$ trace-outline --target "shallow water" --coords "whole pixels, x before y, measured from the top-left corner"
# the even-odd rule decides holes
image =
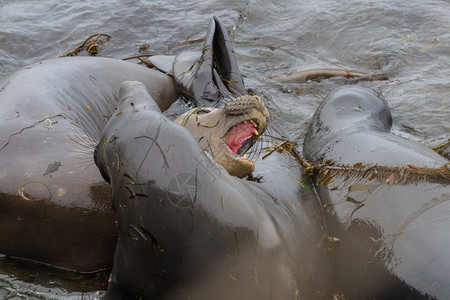
[[[0,77],[39,60],[54,58],[75,48],[86,38],[95,33],[106,33],[113,37],[105,46],[100,56],[123,58],[141,54],[175,54],[189,47],[201,47],[201,42],[180,45],[184,40],[194,40],[204,37],[211,16],[217,14],[228,28],[240,68],[247,87],[264,97],[274,116],[276,125],[282,127],[288,138],[302,143],[302,135],[309,118],[325,95],[334,88],[348,84],[357,84],[375,89],[386,97],[394,115],[394,132],[432,147],[444,142],[450,136],[450,2],[437,0],[322,0],[314,1],[288,0],[273,2],[258,0],[187,1],[101,0],[72,1],[40,0],[0,0]],[[65,280],[61,275],[47,276],[37,269],[6,263],[4,259],[0,261],[0,297],[10,299],[34,299],[61,298],[86,299],[98,297],[101,293],[83,293],[104,289],[100,284],[104,279]],[[357,82],[343,77],[303,83],[280,84],[270,78],[286,75],[310,68],[333,68],[348,69],[365,73],[381,73],[389,76],[387,81]],[[140,53],[139,45],[150,43],[150,48]],[[86,287],[83,280],[92,284]]]
[[[51,266],[16,260],[0,256],[0,299],[66,299],[89,300],[100,299],[107,287],[108,271],[99,272],[91,274],[80,274],[57,269]]]

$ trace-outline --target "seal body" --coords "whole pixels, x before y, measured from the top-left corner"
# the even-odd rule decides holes
[[[132,82],[124,82],[120,95],[120,104],[105,128],[100,141],[96,162],[101,171],[107,174],[113,189],[113,206],[117,214],[120,235],[116,249],[112,274],[106,299],[119,299],[130,296],[148,299],[212,298],[219,299],[288,299],[301,295],[308,299],[329,296],[331,272],[329,272],[330,263],[322,248],[322,231],[316,215],[320,211],[314,195],[305,191],[301,195],[300,188],[289,175],[299,178],[300,169],[294,165],[290,174],[278,170],[296,162],[279,156],[255,165],[263,170],[266,182],[258,183],[230,176],[227,171],[214,161],[213,157],[203,150],[193,135],[181,126],[165,118],[143,86]]]
[[[138,79],[145,83],[155,100],[165,109],[178,97],[171,78],[163,74],[130,63],[112,59],[84,57],[71,58],[60,58],[37,63],[11,74],[0,81],[0,166],[0,253],[50,264],[60,267],[81,271],[92,271],[110,266],[117,233],[114,214],[111,210],[110,188],[103,180],[93,162],[92,153],[104,126],[117,105],[117,97],[120,84],[126,79]]]
[[[325,213],[328,233],[339,240],[334,254],[336,286],[351,298],[360,299],[445,299],[450,293],[447,277],[450,272],[450,263],[447,250],[450,246],[450,234],[448,230],[450,223],[450,187],[445,180],[411,182],[410,178],[380,177],[370,180],[357,174],[349,175],[335,171],[332,183],[315,186]],[[345,87],[332,92],[321,104],[308,125],[303,149],[306,158],[315,161],[332,159],[336,165],[375,164],[382,166],[419,168],[424,167],[434,168],[445,164],[449,161],[423,146],[394,135],[390,131],[392,122],[390,110],[385,99],[368,89],[356,87]]]

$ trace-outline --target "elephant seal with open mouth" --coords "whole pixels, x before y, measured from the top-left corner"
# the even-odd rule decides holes
[[[255,143],[258,138],[266,129],[269,118],[269,113],[260,97],[256,96],[243,95],[228,103],[222,108],[198,108],[190,110],[178,118],[175,122],[188,129],[205,151],[212,155],[216,162],[225,168],[230,175],[241,178],[251,174],[255,169],[254,164],[251,160],[247,159],[245,154]]]
[[[254,165],[244,158],[245,153],[267,126],[268,113],[260,97],[244,95],[218,109],[198,108],[177,119],[180,125],[164,117],[153,99],[140,82],[130,81],[122,85],[119,106],[105,128],[96,152],[96,164],[112,186],[113,206],[118,218],[119,233],[111,279],[105,299],[122,299],[127,297],[169,299],[191,298],[196,299],[250,299],[329,298],[332,291],[330,261],[325,251],[321,226],[317,219],[320,211],[314,194],[302,189],[290,176],[300,178],[300,167],[290,158],[276,152],[271,165],[258,159],[255,163],[257,170],[269,169],[261,184],[236,177],[252,171]]]

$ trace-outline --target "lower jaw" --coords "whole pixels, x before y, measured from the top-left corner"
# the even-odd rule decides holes
[[[249,160],[245,159],[241,157],[242,158],[235,158],[233,162],[231,167],[227,169],[227,170],[230,175],[242,178],[250,174],[254,171],[255,168],[253,163]]]

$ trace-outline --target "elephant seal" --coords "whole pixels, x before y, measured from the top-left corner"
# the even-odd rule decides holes
[[[54,59],[36,63],[13,73],[0,80],[0,118],[1,122],[0,141],[0,253],[12,256],[41,262],[68,269],[87,272],[110,267],[117,238],[116,218],[111,209],[110,187],[105,184],[92,159],[92,153],[105,124],[117,105],[119,87],[124,80],[133,79],[142,81],[162,110],[167,109],[178,97],[172,78],[157,71],[119,60],[88,57]]]
[[[346,296],[357,299],[446,299],[450,293],[448,282],[450,267],[448,252],[450,245],[450,186],[447,180],[419,181],[407,176],[410,169],[448,167],[449,161],[422,145],[394,135],[390,132],[392,119],[389,107],[385,99],[371,90],[358,87],[344,87],[332,92],[320,105],[308,125],[305,137],[303,151],[306,158],[316,162],[332,159],[335,164],[348,168],[361,163],[381,166],[406,167],[403,175],[377,176],[372,181],[359,173],[350,175],[337,171],[332,174],[333,180],[326,184],[315,186],[325,214],[327,233],[341,240],[334,255],[335,273],[335,285],[342,290]]]
[[[232,140],[230,150],[244,148],[240,154],[247,150],[246,140],[254,141],[253,130],[265,131],[267,111],[256,95],[252,102],[246,97],[232,101],[222,109],[203,112],[204,107],[194,111],[184,125],[192,122],[201,126],[203,132],[191,127],[192,132],[163,116],[152,98],[141,83],[126,81],[121,88],[119,106],[102,133],[96,156],[96,164],[111,184],[113,196],[113,207],[118,217],[119,235],[111,278],[105,299],[120,299],[131,297],[150,299],[210,298],[221,299],[250,299],[329,298],[331,291],[331,263],[323,248],[323,233],[316,214],[320,211],[314,194],[300,187],[290,176],[300,178],[300,168],[289,158],[278,152],[269,163],[257,159],[254,165],[264,173],[264,183],[258,183],[231,176],[227,170],[235,170],[237,165],[224,163],[224,168],[216,162],[218,150],[210,152],[204,151],[198,141],[201,137],[207,139],[207,129],[220,138],[209,141],[220,145],[216,149],[229,147],[223,140]],[[243,109],[242,103],[249,103],[248,109]],[[247,171],[247,165],[243,163],[242,168]],[[233,135],[227,138],[229,130]]]

